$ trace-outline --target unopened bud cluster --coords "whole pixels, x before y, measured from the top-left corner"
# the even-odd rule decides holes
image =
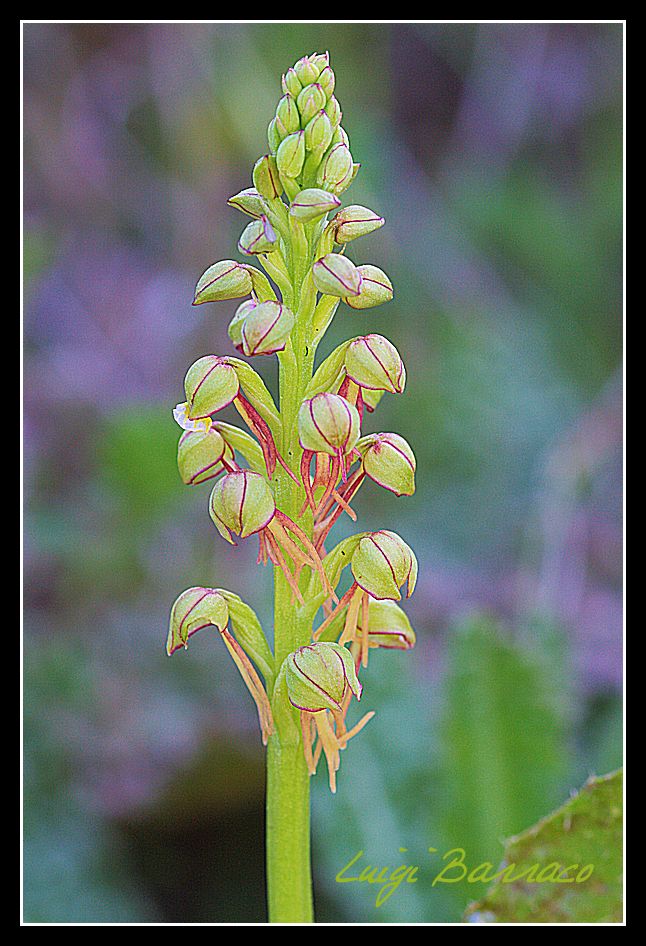
[[[394,299],[390,278],[376,264],[352,262],[345,250],[384,225],[383,216],[360,204],[342,205],[342,197],[358,173],[335,93],[335,76],[326,53],[303,57],[282,75],[282,92],[267,131],[268,149],[254,164],[250,183],[227,201],[248,218],[237,245],[241,260],[222,260],[208,267],[196,284],[193,305],[238,299],[237,308],[229,313],[228,335],[235,354],[205,354],[190,367],[184,379],[184,398],[173,411],[181,430],[176,457],[182,482],[193,487],[209,481],[208,513],[218,533],[231,544],[257,536],[259,561],[276,566],[276,580],[287,583],[303,634],[300,646],[285,658],[274,656],[254,611],[237,596],[222,589],[191,588],[178,597],[171,614],[168,653],[184,647],[195,631],[214,626],[222,637],[257,706],[264,742],[296,715],[310,774],[324,753],[333,791],[342,750],[372,717],[371,711],[349,729],[345,719],[353,699],[361,698],[360,672],[372,648],[410,650],[416,635],[398,601],[412,593],[417,579],[417,558],[403,538],[389,529],[358,533],[327,549],[331,529],[342,515],[358,518],[350,503],[366,478],[400,497],[415,491],[416,458],[408,442],[397,433],[361,430],[384,394],[403,394],[406,382],[405,365],[396,347],[379,332],[350,337],[314,370],[316,348],[342,302],[352,325],[353,310],[371,309]],[[239,357],[278,356],[281,366],[280,411],[259,375]],[[248,430],[226,423],[216,416],[228,406],[236,410]],[[342,595],[336,591],[348,566],[351,587]]]

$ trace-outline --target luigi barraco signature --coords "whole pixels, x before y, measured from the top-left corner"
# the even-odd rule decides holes
[[[471,867],[465,861],[466,851],[458,847],[445,852],[441,858],[445,863],[433,878],[432,885],[465,882],[472,884],[480,883],[488,885],[496,880],[502,883],[513,883],[521,879],[526,883],[580,884],[588,880],[594,870],[594,864],[581,865],[575,864],[567,866],[554,862],[543,865],[536,863],[526,866],[510,863],[498,871],[490,861]],[[376,907],[380,907],[405,883],[409,884],[416,883],[420,866],[402,864],[395,868],[374,866],[370,864],[360,865],[365,851],[361,850],[336,874],[336,883],[351,883],[377,885],[378,889],[375,902]],[[431,846],[427,851],[432,855],[439,851]],[[400,853],[406,852],[408,848],[399,848]]]

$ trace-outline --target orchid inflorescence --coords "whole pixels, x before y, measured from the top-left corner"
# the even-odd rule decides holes
[[[178,445],[178,466],[183,482],[191,486],[214,480],[208,506],[213,523],[226,542],[258,536],[258,562],[272,563],[291,589],[292,605],[308,627],[308,636],[287,657],[277,660],[251,607],[224,589],[193,587],[182,593],[172,607],[167,653],[187,646],[190,635],[210,625],[218,630],[256,703],[264,744],[299,711],[301,744],[310,775],[325,754],[331,790],[335,791],[339,754],[374,714],[370,712],[348,730],[345,717],[352,699],[362,697],[358,675],[373,648],[408,650],[415,645],[415,634],[397,601],[414,590],[417,573],[416,555],[398,534],[387,530],[359,533],[326,550],[331,529],[342,514],[357,519],[351,504],[366,477],[398,496],[414,493],[416,457],[403,436],[387,432],[362,434],[361,426],[386,392],[402,394],[407,379],[402,359],[393,344],[381,334],[360,335],[341,344],[314,370],[315,353],[342,300],[351,310],[372,307],[391,301],[394,292],[389,277],[374,265],[356,265],[344,254],[348,243],[383,226],[384,218],[364,206],[341,206],[340,198],[358,174],[334,94],[335,78],[327,54],[302,57],[282,78],[283,95],[268,129],[269,150],[253,168],[253,184],[227,201],[251,219],[238,241],[238,251],[261,266],[226,259],[210,266],[197,282],[193,305],[242,298],[227,330],[235,350],[246,357],[277,355],[281,367],[280,411],[258,373],[239,356],[204,355],[189,368],[184,381],[185,399],[173,412],[183,430]],[[250,432],[216,419],[218,412],[232,403]],[[336,593],[347,565],[352,575],[348,590]]]

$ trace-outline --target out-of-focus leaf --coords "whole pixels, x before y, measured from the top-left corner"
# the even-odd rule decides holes
[[[501,840],[521,830],[554,805],[562,795],[568,756],[564,738],[566,707],[555,689],[550,665],[526,648],[503,636],[497,626],[486,618],[474,618],[455,633],[451,642],[443,721],[441,725],[445,810],[441,821],[449,844],[465,848],[470,862],[499,861]]]
[[[523,868],[538,863],[543,869],[556,864],[568,869],[567,878],[576,878],[572,883],[531,883],[521,878],[514,882],[496,881],[483,899],[469,907],[466,916],[471,922],[584,923],[622,922],[622,770],[602,777],[589,779],[580,792],[552,814],[521,834],[509,839],[505,845],[504,866],[515,864],[519,869],[509,875],[510,879]],[[589,864],[594,868],[586,880],[576,883],[576,879],[589,873],[584,869]]]
[[[100,440],[99,455],[100,468],[105,481],[123,503],[129,519],[150,521],[159,519],[168,511],[168,505],[181,494],[182,486],[176,466],[177,441],[180,433],[167,408],[138,405],[113,415],[106,420],[106,428]]]

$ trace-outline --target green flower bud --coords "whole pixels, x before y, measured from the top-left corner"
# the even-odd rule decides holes
[[[330,145],[333,133],[332,126],[328,117],[324,110],[320,110],[309,122],[305,128],[305,146],[307,151],[323,154]]]
[[[248,188],[227,199],[227,204],[254,218],[259,218],[262,214],[266,212],[266,205],[264,200],[256,188]]]
[[[351,563],[351,570],[356,583],[373,598],[397,600],[401,599],[400,588],[407,582],[407,594],[409,598],[414,589],[417,576],[417,560],[411,548],[395,533],[384,529],[370,534],[361,539],[352,556]]]
[[[282,77],[282,87],[284,92],[290,94],[295,98],[298,96],[303,86],[298,77],[294,68],[290,67]]]
[[[267,140],[272,154],[275,154],[279,146],[282,139],[276,126],[276,120],[274,117],[268,125],[267,134]]]
[[[274,517],[276,509],[272,491],[262,475],[245,470],[229,472],[217,482],[212,491],[209,503],[210,516],[223,538],[234,545],[231,533],[244,538],[265,528]]]
[[[293,200],[290,207],[290,214],[294,217],[303,221],[309,221],[316,220],[340,205],[339,199],[325,190],[314,188],[309,188],[300,192]]]
[[[258,355],[270,355],[284,349],[294,324],[294,315],[288,307],[278,302],[268,301],[259,304],[251,311],[247,315],[243,323],[241,332],[242,340],[242,349],[245,355],[249,356]]]
[[[238,377],[233,367],[217,356],[209,355],[197,360],[189,369],[185,377],[184,383],[187,401],[187,415],[190,420],[208,417],[232,402],[239,392],[239,384]]]
[[[333,129],[335,129],[340,125],[342,118],[342,112],[336,98],[332,95],[327,103],[325,107],[325,111],[329,118]]]
[[[276,110],[276,128],[281,139],[294,132],[298,131],[301,126],[299,112],[295,98],[291,94],[287,93],[279,100]]]
[[[187,485],[197,485],[215,477],[225,469],[222,463],[223,456],[233,460],[233,451],[228,447],[220,433],[211,428],[207,431],[185,431],[180,438],[178,446],[177,462],[182,481]]]
[[[278,149],[276,157],[277,164],[280,174],[288,178],[297,178],[302,170],[305,157],[305,152],[304,131],[301,131],[288,135],[281,143]]]
[[[339,125],[334,131],[332,137],[331,144],[334,145],[340,143],[344,143],[349,149],[349,139],[347,134],[343,127]]]
[[[361,290],[361,275],[357,267],[346,257],[339,254],[330,253],[315,262],[312,268],[313,281],[317,289],[323,293],[344,298],[351,295],[358,296]]]
[[[326,97],[324,92],[318,84],[313,84],[305,87],[299,94],[297,100],[298,111],[300,112],[301,120],[303,127],[326,105]]]
[[[367,475],[380,485],[398,495],[412,495],[415,490],[415,481],[416,459],[410,446],[404,438],[394,433],[376,433],[362,438],[356,445],[362,456],[364,469]]]
[[[344,189],[343,184],[350,181],[353,167],[352,156],[348,147],[342,143],[338,143],[330,148],[324,156],[319,169],[317,178],[320,185],[329,190],[337,192]]]
[[[314,54],[309,57],[313,65],[321,71],[328,67],[329,67],[329,52],[322,54]]]
[[[331,67],[328,64],[320,73],[318,77],[317,82],[322,89],[326,97],[326,101],[330,99],[334,91],[335,85],[335,75]]]
[[[335,242],[341,245],[368,234],[384,226],[385,220],[373,211],[359,205],[350,205],[338,212],[330,222],[329,226]]]
[[[261,196],[270,199],[277,199],[283,191],[279,181],[278,171],[276,159],[273,155],[263,155],[256,163],[253,170],[253,180],[255,187]]]
[[[238,248],[241,253],[251,256],[261,254],[269,253],[276,249],[277,236],[266,216],[262,215],[259,220],[255,220],[248,224],[241,236],[238,242]]]
[[[297,708],[309,712],[319,712],[326,709],[336,713],[341,712],[343,699],[349,686],[356,697],[360,699],[362,687],[357,677],[352,656],[346,648],[334,643],[322,642],[303,646],[286,658],[286,681],[289,701]]]
[[[214,264],[205,271],[198,281],[195,291],[193,305],[209,302],[239,298],[249,294],[252,290],[253,286],[251,278],[248,272],[241,264],[231,260],[224,260]]]
[[[303,449],[327,454],[331,456],[346,455],[354,448],[360,434],[360,419],[357,409],[341,395],[323,392],[303,401],[298,413],[298,425],[299,441]]]
[[[384,272],[376,266],[365,264],[358,267],[362,280],[360,295],[343,300],[353,309],[363,309],[376,306],[392,300],[393,296],[393,289],[392,284]]]
[[[396,649],[405,650],[412,649],[416,642],[416,635],[405,612],[393,601],[388,599],[378,600],[371,598],[369,604],[368,627],[368,646],[372,648],[379,647],[387,649]],[[362,612],[360,611],[357,625],[360,635],[362,631]]]
[[[243,352],[242,329],[246,317],[260,304],[255,299],[244,301],[237,309],[228,327],[228,335],[237,350]]]
[[[308,56],[304,56],[294,65],[294,70],[302,86],[306,87],[309,84],[314,82],[318,77],[321,68]]]
[[[353,340],[346,351],[345,364],[347,373],[351,380],[363,388],[388,391],[392,393],[402,393],[405,387],[406,375],[405,368],[397,349],[383,335],[371,334]]]
[[[169,655],[181,647],[186,648],[189,637],[196,632],[208,626],[215,626],[221,631],[227,627],[229,615],[227,603],[221,594],[214,589],[199,587],[193,587],[182,593],[177,599],[172,607],[166,648]]]

